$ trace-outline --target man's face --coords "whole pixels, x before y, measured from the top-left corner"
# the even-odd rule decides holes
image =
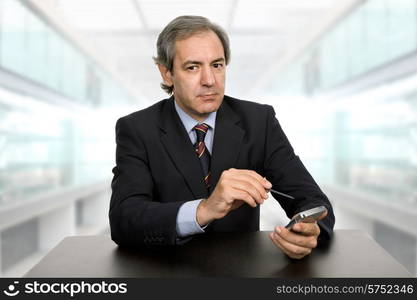
[[[215,33],[211,31],[206,31],[191,36],[185,39],[177,41],[175,45],[175,54],[172,72],[165,70],[165,73],[160,69],[166,84],[174,86],[174,96],[177,103],[185,112],[198,121],[202,121],[206,118],[208,114],[217,110],[221,104],[223,99],[225,86],[225,71],[226,69],[224,51],[221,41]]]

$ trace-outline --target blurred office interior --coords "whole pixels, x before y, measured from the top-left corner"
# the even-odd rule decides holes
[[[232,59],[227,71],[226,94],[239,98],[273,105],[280,121],[295,150],[335,207],[336,229],[359,229],[368,233],[416,277],[417,269],[417,0],[256,0],[219,0],[213,1],[171,0],[0,0],[0,276],[22,276],[66,235],[109,234],[107,216],[115,148],[114,127],[117,118],[150,105],[168,96],[160,88],[160,76],[152,60],[158,33],[174,17],[186,14],[203,15],[224,27],[231,38]],[[271,196],[262,209],[261,230],[268,230],[288,220]]]

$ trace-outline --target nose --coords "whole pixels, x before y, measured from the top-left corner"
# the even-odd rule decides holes
[[[212,68],[204,68],[202,69],[201,78],[201,85],[208,87],[209,87],[213,86],[215,82],[215,78],[212,70],[210,69]]]

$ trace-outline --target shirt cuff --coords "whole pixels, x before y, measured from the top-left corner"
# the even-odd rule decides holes
[[[183,204],[180,208],[178,212],[176,223],[176,229],[178,237],[183,238],[188,236],[205,232],[204,229],[208,226],[201,227],[197,222],[196,218],[197,212],[197,208],[202,199],[197,199],[199,200],[188,201]]]

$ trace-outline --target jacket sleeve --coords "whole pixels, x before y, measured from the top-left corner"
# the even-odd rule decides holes
[[[109,217],[112,240],[121,246],[131,246],[135,247],[161,245],[174,245],[176,242],[176,219],[179,208],[185,202],[176,202],[162,203],[155,201],[153,192],[154,188],[154,184],[149,167],[146,148],[141,138],[138,130],[136,130],[128,116],[118,120],[116,124],[116,165],[113,169],[112,192],[110,204]]]
[[[272,194],[278,201],[285,211],[289,218],[301,211],[322,205],[326,207],[328,211],[328,215],[323,220],[317,221],[321,231],[319,238],[319,244],[329,240],[332,236],[335,219],[332,206],[329,200],[316,183],[294,151],[275,116],[274,109],[268,105],[267,128],[267,133],[265,143],[265,155],[264,168],[266,177],[273,185],[277,189],[294,197],[294,200]]]

